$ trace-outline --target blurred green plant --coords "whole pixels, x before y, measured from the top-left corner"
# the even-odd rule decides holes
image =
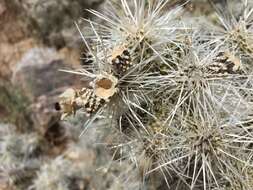
[[[0,85],[0,118],[2,122],[6,122],[14,124],[18,127],[18,129],[22,131],[25,130],[29,130],[29,129],[32,125],[31,126],[32,123],[29,116],[29,102],[28,98],[26,98],[22,91],[18,89],[19,88],[13,86],[8,82],[7,81],[1,84]]]

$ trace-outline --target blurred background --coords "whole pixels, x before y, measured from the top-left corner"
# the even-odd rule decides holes
[[[46,102],[51,101],[46,98],[55,94],[59,94],[60,88],[72,85],[75,81],[72,76],[68,76],[64,73],[58,72],[59,69],[80,67],[80,54],[82,51],[82,44],[74,22],[80,22],[82,17],[86,18],[90,16],[85,9],[99,9],[103,0],[54,0],[50,1],[44,0],[0,0],[0,82],[0,120],[6,122],[10,122],[17,125],[27,125],[27,120],[34,120],[29,122],[37,123],[41,123],[34,118],[30,118],[30,109],[32,103],[38,103],[40,99],[44,97]],[[43,125],[47,125],[46,119],[42,118]],[[23,118],[28,116],[29,118]]]

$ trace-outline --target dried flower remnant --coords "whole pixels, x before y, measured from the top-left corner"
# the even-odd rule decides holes
[[[77,112],[75,111],[82,109],[86,114],[88,116],[95,113],[108,102],[109,102],[111,97],[115,94],[116,94],[118,90],[116,86],[118,82],[117,78],[111,75],[105,74],[101,74],[96,77],[90,84],[90,88],[82,88],[81,90],[77,90],[70,88],[68,89],[59,96],[60,100],[59,102],[55,104],[56,108],[56,110],[58,110],[62,112],[62,117],[60,118],[64,119],[66,116],[73,115]]]
[[[76,106],[75,101],[77,94],[75,90],[71,88],[70,88],[66,90],[59,96],[59,102],[55,103],[55,108],[57,111],[61,111],[62,113],[61,119],[64,119],[65,117],[75,113],[76,111]]]
[[[207,68],[210,73],[217,74],[243,74],[243,68],[241,62],[241,60],[229,52],[220,52],[218,56],[215,58],[215,62],[209,65]]]
[[[102,75],[98,75],[91,86],[93,86],[94,92],[97,97],[103,99],[107,102],[108,102],[110,98],[118,92],[117,83],[118,85],[118,79],[112,75],[106,74],[100,74]]]
[[[118,49],[118,48],[112,52],[112,59],[111,64],[112,62],[113,70],[115,71],[115,75],[117,76],[121,76],[129,70],[133,64],[130,56],[130,52],[128,50],[124,49]],[[121,52],[118,52],[119,51]]]

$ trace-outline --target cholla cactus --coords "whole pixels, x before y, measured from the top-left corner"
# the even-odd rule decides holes
[[[89,20],[93,36],[84,36],[78,27],[88,51],[84,58],[84,69],[77,71],[68,71],[82,76],[91,83],[82,89],[70,89],[60,96],[60,101],[56,107],[63,111],[63,116],[74,114],[78,110],[83,110],[90,118],[88,124],[99,118],[117,137],[108,144],[118,156],[117,161],[127,160],[140,170],[144,184],[150,183],[151,179],[160,180],[163,176],[163,184],[169,188],[178,190],[185,189],[241,189],[248,190],[252,188],[253,152],[252,145],[253,141],[252,78],[252,66],[248,60],[253,56],[251,49],[252,23],[249,19],[253,9],[244,0],[243,15],[239,20],[232,15],[225,1],[218,5],[215,1],[211,1],[219,13],[224,10],[226,17],[219,16],[225,29],[221,30],[217,25],[210,31],[197,22],[186,23],[187,19],[182,18],[181,7],[165,10],[168,0],[150,1],[135,0],[131,1],[122,0],[120,4],[115,4],[110,1],[104,14],[91,10],[89,11],[104,21],[100,24]],[[210,22],[205,26],[212,26]],[[118,129],[118,133],[113,132]]]
[[[36,175],[36,171],[38,171],[41,163],[40,164],[40,160],[29,160],[29,161],[21,163],[15,163],[7,165],[1,165],[0,172],[0,179],[1,185],[5,183],[6,189],[18,189],[16,190],[28,189]]]
[[[0,142],[0,185],[5,184],[6,188],[21,189],[27,189],[31,184],[36,172],[39,168],[40,162],[39,158],[42,151],[42,142],[41,137],[34,133],[26,134],[19,134],[15,133],[13,126],[1,125],[1,129],[0,134],[1,137]]]
[[[238,55],[242,57],[247,57],[252,58],[253,49],[252,44],[252,39],[253,41],[252,34],[253,30],[252,25],[252,21],[253,17],[252,12],[252,4],[250,7],[249,2],[251,1],[245,0],[241,0],[242,7],[239,6],[237,9],[241,10],[240,11],[237,16],[235,13],[234,15],[235,11],[230,11],[229,7],[230,5],[227,0],[223,0],[223,1],[215,3],[213,3],[214,7],[216,7],[219,17],[221,23],[220,26],[220,32],[221,32],[218,38],[220,43],[216,45],[220,46],[224,46],[229,50],[234,52]],[[223,4],[223,6],[219,6],[219,4]],[[212,0],[209,1],[213,2]]]
[[[53,190],[69,190],[73,188],[78,189],[86,188],[85,183],[85,179],[82,178],[82,175],[80,175],[80,170],[77,169],[72,163],[72,162],[61,157],[57,158],[51,162],[44,165],[43,165],[38,173],[38,178],[34,181],[34,185],[30,187],[33,189],[40,190],[44,189]],[[77,186],[82,186],[80,187]]]
[[[31,133],[33,134],[8,134],[2,137],[0,143],[0,156],[1,164],[8,164],[6,165],[22,162],[24,162],[30,159],[37,158],[39,157],[40,151],[42,151],[41,136],[40,138],[37,134]]]
[[[100,148],[96,148],[95,144],[91,143],[92,139],[87,138],[83,138],[77,143],[68,144],[69,146],[63,155],[56,158],[43,164],[39,171],[37,173],[37,177],[34,181],[34,184],[29,189],[40,190],[44,189],[51,190],[72,190],[95,189],[122,190],[130,188],[134,189],[141,186],[141,184],[138,180],[138,172],[134,173],[134,168],[130,167],[127,161],[113,164],[113,162],[108,154],[102,154]],[[125,174],[118,175],[120,171],[125,171]],[[91,129],[88,134],[92,136],[92,131]]]

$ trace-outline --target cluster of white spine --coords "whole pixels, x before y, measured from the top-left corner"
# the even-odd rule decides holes
[[[231,12],[225,0],[221,6],[210,0],[217,12],[220,20],[220,24],[207,23],[203,28],[203,22],[186,22],[192,18],[183,19],[183,5],[169,10],[165,9],[169,0],[148,1],[136,0],[128,1],[122,0],[119,4],[108,1],[106,10],[103,14],[93,10],[89,11],[102,20],[101,24],[88,20],[94,36],[86,36],[79,30],[88,51],[89,56],[92,60],[84,66],[84,70],[68,72],[77,73],[92,81],[97,81],[101,74],[107,81],[111,78],[116,78],[116,83],[105,106],[91,115],[90,122],[101,115],[106,124],[119,130],[124,139],[115,146],[124,160],[128,159],[143,171],[144,180],[157,171],[162,175],[167,186],[174,189],[239,189],[251,190],[252,186],[253,156],[253,87],[252,73],[253,47],[253,25],[252,20],[253,10],[245,0],[241,16],[237,19]],[[104,83],[99,94],[107,93]],[[93,84],[92,89],[95,94],[96,90]],[[88,111],[84,106],[83,111]]]

